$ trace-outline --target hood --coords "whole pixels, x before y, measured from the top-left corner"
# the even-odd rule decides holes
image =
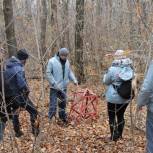
[[[61,61],[59,56],[59,52],[57,52],[54,57],[59,61]],[[67,60],[63,62],[65,62],[68,60],[66,59]]]
[[[120,67],[119,78],[122,78],[120,79],[127,81],[125,80],[129,80],[133,78],[134,74],[134,72],[132,66],[132,60],[129,58],[124,58],[126,59],[122,59],[114,60],[112,63],[112,67]]]
[[[17,58],[13,56],[12,58],[11,56],[11,58],[7,60],[5,64],[6,68],[11,68],[15,66],[23,66],[19,59],[17,59]]]
[[[123,67],[126,66],[124,67],[128,66],[132,66],[132,60],[129,58],[124,58],[126,59],[121,59],[115,60],[112,62],[112,66],[119,66]]]

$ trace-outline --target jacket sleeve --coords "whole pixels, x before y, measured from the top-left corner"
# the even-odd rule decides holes
[[[112,83],[112,79],[110,78],[112,78],[111,74],[111,70],[109,69],[107,73],[104,74],[103,79],[103,83],[106,85],[110,85]]]
[[[19,67],[16,67],[16,80],[18,88],[18,89],[22,91],[22,89],[26,90],[30,90],[28,88],[27,82],[25,76],[24,69]]]
[[[50,84],[51,86],[52,84],[52,86],[56,84],[56,82],[53,76],[53,66],[51,60],[49,60],[46,71],[46,77]]]
[[[69,66],[69,71],[68,75],[69,79],[75,83],[79,83],[78,82],[70,66],[70,63]]]
[[[144,106],[148,104],[150,99],[153,92],[153,61],[152,61],[149,67],[148,71],[146,75],[143,83],[140,90],[137,101],[137,105],[140,107]]]

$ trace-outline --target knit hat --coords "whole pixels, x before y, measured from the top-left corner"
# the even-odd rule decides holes
[[[59,49],[59,55],[66,54],[70,53],[68,52],[70,51],[66,48],[63,48]]]
[[[126,58],[126,52],[123,50],[116,50],[115,54],[114,55],[115,57],[113,58],[118,59],[122,59]]]
[[[26,49],[20,49],[17,53],[17,55],[16,55],[19,60],[24,60],[28,59],[29,56]]]

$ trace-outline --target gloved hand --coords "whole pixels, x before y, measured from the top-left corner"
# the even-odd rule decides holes
[[[76,81],[74,81],[74,85],[78,86],[78,82]]]
[[[61,90],[61,89],[55,82],[53,85],[52,83],[52,88],[57,90]]]
[[[141,106],[137,106],[137,112],[144,110],[143,109],[143,107]]]
[[[24,96],[28,97],[30,92],[28,88],[27,87],[23,87],[21,90],[21,92]]]

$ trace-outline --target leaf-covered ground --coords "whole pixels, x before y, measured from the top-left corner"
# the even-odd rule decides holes
[[[9,137],[13,134],[13,130],[10,130],[8,123],[5,132],[4,140],[2,144],[0,144],[0,153],[32,153],[30,152],[39,153],[144,153],[145,143],[145,133],[139,129],[134,129],[132,134],[130,111],[130,106],[126,112],[126,123],[123,136],[123,139],[116,142],[108,142],[104,141],[105,137],[109,136],[109,131],[107,113],[106,104],[103,100],[99,99],[98,112],[99,110],[99,118],[95,121],[92,122],[88,120],[84,121],[77,125],[72,121],[68,126],[64,126],[54,119],[50,124],[47,117],[48,109],[48,99],[49,99],[48,95],[49,91],[47,85],[45,84],[46,87],[45,92],[45,100],[40,97],[41,93],[40,86],[40,81],[34,80],[30,82],[31,91],[32,89],[31,98],[35,103],[38,107],[38,109],[41,113],[40,122],[40,129],[41,131],[39,136],[35,139],[31,133],[29,118],[29,114],[24,111],[20,113],[20,118],[22,129],[25,135],[20,138]],[[88,85],[97,95],[101,94],[104,88],[100,85]],[[76,90],[76,86],[70,85],[69,93],[71,93],[71,90]],[[134,105],[134,101],[132,106],[133,114],[133,119],[135,123]],[[143,126],[145,121],[143,118],[142,122]],[[10,123],[12,128],[11,121]],[[85,86],[81,88],[85,88]]]

